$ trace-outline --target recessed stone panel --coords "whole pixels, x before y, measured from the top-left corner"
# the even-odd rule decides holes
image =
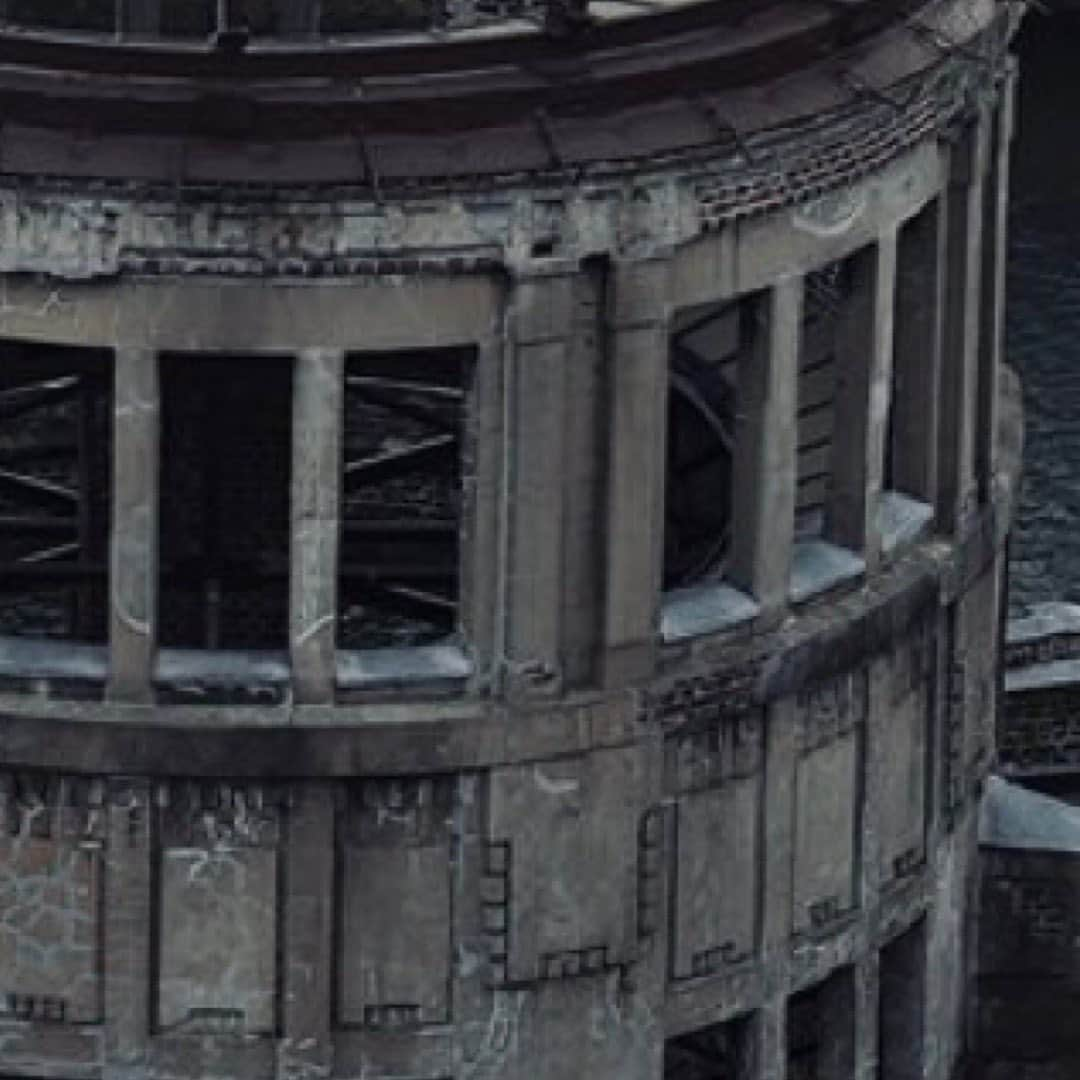
[[[246,1034],[270,1034],[275,1028],[275,993],[277,902],[277,851],[271,848],[250,847],[173,849],[162,852],[160,870],[160,930],[158,1000],[158,1024],[162,1030]]]
[[[871,725],[877,769],[877,790],[872,794],[878,805],[880,855],[879,880],[885,882],[906,876],[923,863],[925,848],[925,809],[927,774],[926,733],[927,728],[928,688],[921,659],[925,656],[921,635],[899,647],[891,656],[880,660],[874,665]]]
[[[101,977],[100,973],[101,847],[28,836],[0,835],[0,1017],[51,1022],[86,1023],[100,1020]]]
[[[867,673],[859,672],[824,682],[799,697],[796,710],[795,834],[793,889],[793,928],[795,932],[823,932],[856,905],[856,876],[862,758],[861,747],[867,703]]]
[[[499,845],[489,861],[491,886],[507,893],[506,902],[492,908],[492,916],[507,922],[498,947],[507,951],[505,972],[511,982],[590,975],[628,961],[636,944],[638,828],[644,811],[645,763],[639,749],[619,749],[498,770],[492,777],[492,832]]]
[[[749,958],[754,951],[757,908],[759,778],[755,776],[729,782],[721,787],[681,795],[678,806],[674,937],[672,963],[675,978],[711,975]]]
[[[339,1026],[389,1032],[448,1021],[453,915],[451,896],[451,846],[455,838],[475,831],[477,810],[475,783],[455,775],[363,780],[348,788],[340,821],[337,1019]]]
[[[450,957],[450,870],[448,846],[443,845],[349,848],[344,852],[342,913],[343,933],[340,975],[340,1020],[343,1025],[388,1028],[446,1021]]]

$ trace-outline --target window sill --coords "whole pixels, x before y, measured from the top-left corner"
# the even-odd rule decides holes
[[[760,611],[760,607],[750,596],[722,582],[717,582],[668,591],[663,597],[661,615],[661,639],[666,644],[672,644],[696,637],[725,630],[753,619]]]
[[[106,646],[52,639],[41,639],[4,636],[0,638],[0,684],[8,688],[24,691],[36,689],[31,683],[54,684],[63,697],[101,697],[108,675],[108,650]]]
[[[789,580],[789,599],[796,604],[802,603],[839,585],[854,581],[865,573],[865,562],[862,557],[849,550],[819,539],[809,539],[796,542],[793,547],[791,570]]]
[[[463,649],[455,645],[427,645],[337,652],[337,688],[342,691],[407,689],[416,687],[458,689],[473,673],[473,662]]]
[[[880,496],[877,526],[881,540],[881,553],[887,558],[924,538],[933,522],[934,513],[933,506],[896,491],[883,491]]]
[[[275,650],[211,650],[180,648],[162,648],[158,653],[153,679],[159,701],[166,703],[201,703],[278,704],[288,699],[292,676],[287,652]]]

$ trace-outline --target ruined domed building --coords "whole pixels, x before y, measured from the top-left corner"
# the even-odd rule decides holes
[[[978,805],[993,751],[1002,556],[1020,457],[1018,395],[1000,354],[1016,2],[990,0],[1,0],[0,32],[0,1076],[33,1080],[951,1080],[968,1052]]]

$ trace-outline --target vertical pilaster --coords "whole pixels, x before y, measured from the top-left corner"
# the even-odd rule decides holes
[[[787,1075],[788,1043],[787,1019],[794,883],[795,803],[795,700],[786,698],[769,705],[766,720],[766,747],[764,797],[762,897],[761,954],[765,968],[765,1000],[756,1015],[751,1030],[753,1067],[748,1071],[753,1080],[784,1080]]]
[[[279,1046],[278,1080],[309,1080],[330,1075],[332,1067],[331,1019],[332,1007],[334,860],[334,806],[330,785],[305,782],[294,787],[287,833],[283,973],[282,1039]]]
[[[729,576],[733,584],[754,596],[765,613],[781,609],[786,603],[790,568],[796,482],[797,404],[798,363],[802,314],[803,278],[785,278],[754,300],[753,344],[750,356],[740,364],[738,372],[738,402],[733,486],[733,531]]]
[[[507,674],[512,688],[539,693],[556,692],[561,685],[561,642],[563,543],[564,522],[565,416],[569,342],[573,305],[574,274],[566,273],[517,280],[513,288],[505,392],[508,400],[509,506],[508,560],[505,605]]]
[[[500,613],[500,575],[502,516],[506,503],[507,483],[505,427],[503,314],[501,308],[493,313],[491,330],[477,345],[465,422],[461,517],[463,557],[459,590],[463,631],[476,663],[476,680],[486,685],[492,678],[492,665],[498,653],[497,638]]]
[[[988,167],[985,185],[982,236],[982,276],[978,368],[978,416],[975,449],[975,471],[981,500],[986,501],[991,494],[997,465],[996,445],[998,422],[998,374],[1003,354],[1007,249],[1007,233],[1010,145],[1012,136],[1016,75],[1016,65],[1014,59],[1005,78],[998,107],[994,114],[989,135]]]
[[[110,558],[110,697],[117,701],[144,702],[152,698],[151,684],[157,637],[158,538],[160,399],[157,355],[150,350],[121,348],[115,352],[113,462],[113,519]]]
[[[850,257],[851,290],[841,314],[837,336],[835,422],[832,450],[832,486],[827,511],[828,539],[863,555],[869,570],[876,564],[880,553],[880,537],[876,526],[884,466],[884,456],[892,367],[894,300],[896,271],[896,230],[885,230],[875,243]]]
[[[933,505],[937,503],[939,419],[944,317],[947,201],[942,196],[928,203],[918,215],[903,226],[898,238],[896,296],[894,327],[891,474],[889,481],[893,489]]]
[[[340,521],[344,354],[335,350],[304,349],[296,358],[293,397],[293,458],[292,462],[289,639],[296,701],[309,703],[332,702],[334,693],[337,598],[337,570]]]
[[[945,533],[960,529],[977,505],[974,458],[979,326],[979,304],[982,276],[983,175],[987,151],[988,124],[984,119],[967,123],[949,149],[947,200],[947,238],[945,311],[939,434],[938,520]]]
[[[607,557],[605,561],[604,680],[608,686],[650,674],[654,660],[658,625],[664,536],[670,268],[667,261],[659,260],[614,266],[609,286],[607,308],[609,384],[607,519]]]
[[[151,908],[153,902],[150,785],[144,781],[117,783],[109,793],[104,909],[104,991],[106,1076],[111,1080],[135,1080],[146,1075],[146,1059],[151,1028],[152,927]]]

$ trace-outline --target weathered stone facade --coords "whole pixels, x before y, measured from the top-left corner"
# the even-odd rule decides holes
[[[226,21],[210,46],[168,40],[168,4],[121,5],[115,36],[0,27],[0,77],[12,114],[0,137],[0,436],[0,498],[0,554],[16,631],[0,640],[0,1074],[42,1080],[340,1078],[402,1080],[950,1079],[966,1053],[978,804],[993,754],[1001,570],[1018,469],[1016,384],[1001,362],[1001,291],[1014,67],[1007,52],[1019,9],[982,0],[938,0],[925,6],[672,8],[655,14],[545,7],[545,30],[461,12],[412,36],[258,44]],[[110,403],[107,524],[95,510],[85,420],[72,450],[47,402],[91,381],[80,415]],[[674,492],[688,505],[716,499],[703,544]],[[359,639],[376,627],[393,645],[360,649],[343,642],[346,618]]]

